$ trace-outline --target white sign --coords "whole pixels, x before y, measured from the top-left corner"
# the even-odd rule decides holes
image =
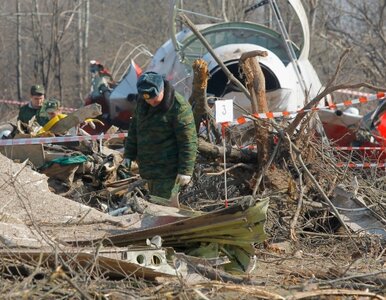
[[[215,115],[216,123],[230,122],[233,121],[233,100],[231,99],[229,100],[217,100],[215,103]]]

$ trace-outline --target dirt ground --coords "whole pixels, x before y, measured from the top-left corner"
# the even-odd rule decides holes
[[[129,274],[117,281],[103,274],[92,276],[88,268],[80,266],[73,268],[63,262],[48,266],[41,261],[34,262],[13,256],[12,259],[3,256],[0,261],[1,274],[0,289],[4,299],[224,299],[381,299],[386,295],[386,250],[384,242],[378,236],[361,233],[347,232],[323,200],[311,180],[304,180],[301,186],[295,182],[300,180],[291,173],[291,166],[269,169],[264,180],[265,191],[264,196],[270,199],[265,229],[268,237],[265,242],[256,246],[256,267],[250,274],[225,274],[215,271],[204,275],[207,279],[191,282],[178,277],[158,277],[153,282]],[[26,164],[17,164],[0,155],[0,165],[2,172],[0,176],[0,198],[1,206],[0,233],[3,252],[16,253],[21,249],[53,249],[64,240],[88,239],[121,232],[140,225],[141,217],[136,215],[113,217],[84,204],[51,193],[46,176],[33,171]],[[310,168],[324,190],[331,196],[332,182],[343,182],[349,190],[355,189],[381,217],[385,217],[384,200],[386,195],[384,191],[383,173],[371,174],[351,173],[334,170],[326,163],[317,160]],[[185,191],[181,198],[184,204],[205,210],[210,210],[223,206],[221,176],[206,177],[202,174],[196,178],[198,184]],[[230,185],[229,189],[230,205],[248,188],[249,171],[235,169],[230,175]],[[360,183],[355,187],[349,182],[354,175]]]

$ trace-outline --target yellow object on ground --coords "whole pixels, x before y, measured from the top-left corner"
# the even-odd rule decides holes
[[[59,120],[63,119],[68,116],[65,114],[59,114],[54,117],[39,130],[37,134],[38,135],[42,134],[46,132],[50,131],[50,130]]]
[[[86,119],[84,122],[85,125],[89,125],[91,128],[95,129],[96,127],[95,123],[99,123],[100,125],[104,126],[104,123],[98,119],[88,118],[90,119]]]

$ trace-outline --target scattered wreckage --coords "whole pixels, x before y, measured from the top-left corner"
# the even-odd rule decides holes
[[[98,243],[111,247],[99,253],[101,267],[114,260],[116,264],[122,263],[121,276],[126,276],[139,268],[141,273],[152,278],[157,270],[161,269],[164,273],[176,276],[177,272],[171,272],[170,257],[171,250],[163,251],[162,245],[179,249],[186,255],[175,253],[187,260],[195,259],[185,254],[213,259],[224,256],[228,259],[221,261],[225,269],[235,272],[250,272],[254,267],[254,243],[261,242],[265,239],[264,225],[268,204],[267,200],[257,202],[250,197],[239,201],[239,204],[213,212],[197,212],[187,208],[175,209],[150,203],[140,197],[145,197],[139,189],[145,183],[136,176],[121,169],[122,154],[118,151],[108,148],[107,144],[102,146],[92,140],[76,142],[37,144],[29,144],[27,134],[16,134],[11,141],[16,142],[22,140],[27,141],[24,145],[11,145],[2,147],[1,152],[14,160],[30,164],[36,170],[48,176],[51,189],[58,193],[87,204],[86,196],[95,203],[87,203],[111,215],[128,215],[140,213],[143,217],[139,219],[140,227],[133,226],[122,234],[111,234],[103,238],[81,240],[78,236],[74,241],[64,236],[56,237],[61,240],[63,249],[59,252],[69,256],[72,251],[81,262],[90,259],[90,251],[87,247],[80,250],[80,246],[95,247]],[[65,133],[68,129],[81,123],[87,118],[94,117],[101,113],[99,104],[85,107],[60,120],[52,128],[52,136]],[[38,251],[22,251],[17,255],[34,259],[42,255],[49,262],[53,252],[43,248]],[[167,199],[150,197],[150,201],[167,204]],[[139,193],[129,196],[128,191],[137,189]],[[82,185],[78,188],[75,180],[81,178]],[[158,237],[159,241],[155,246],[152,241]],[[74,249],[67,248],[66,244],[73,244]],[[12,246],[12,239],[6,246]],[[43,137],[47,142],[51,137]],[[131,250],[136,245],[141,248]],[[119,144],[122,148],[122,139]],[[6,250],[3,255],[8,255]],[[144,242],[148,239],[148,245]]]
[[[43,148],[43,158],[65,156],[69,157],[84,156],[92,158],[93,166],[89,168],[90,158],[86,161],[78,160],[67,166],[53,163],[56,172],[33,167],[48,175],[48,186],[46,177],[29,169],[31,162],[19,157],[20,164],[15,164],[1,155],[2,170],[6,170],[1,179],[1,198],[9,200],[3,204],[1,231],[3,248],[0,252],[0,260],[18,262],[13,272],[29,276],[34,271],[24,267],[23,262],[29,265],[47,266],[55,271],[52,275],[72,284],[71,275],[80,270],[96,278],[118,279],[133,276],[158,281],[162,278],[180,278],[191,284],[211,279],[242,284],[253,284],[253,280],[248,280],[235,274],[253,274],[260,271],[257,259],[256,245],[266,240],[268,202],[273,205],[279,195],[281,202],[292,202],[300,195],[296,188],[294,175],[283,170],[279,159],[274,161],[275,167],[264,175],[265,199],[251,196],[257,157],[249,158],[249,162],[240,162],[241,157],[229,151],[228,176],[228,208],[224,207],[224,189],[221,146],[213,145],[217,150],[204,152],[197,164],[195,184],[180,194],[181,209],[167,206],[167,199],[152,197],[146,194],[143,181],[134,174],[128,173],[118,168],[122,157],[117,149],[122,146],[122,139],[107,139],[102,145],[100,140],[77,142],[37,145]],[[342,232],[358,238],[368,236],[386,242],[386,221],[382,202],[369,203],[369,198],[360,200],[358,190],[351,192],[339,186],[334,191],[330,206],[323,197],[315,197],[315,185],[305,182],[308,196],[302,201],[306,211],[323,214],[327,212],[344,227],[349,228],[349,233]],[[299,221],[305,228],[297,233],[294,225],[293,237],[296,241],[303,235],[312,234],[320,225],[316,218]],[[318,165],[322,162],[308,157],[307,165]],[[321,172],[320,179],[322,184],[326,167],[322,165],[323,171],[312,168],[316,173]],[[287,164],[293,165],[284,152],[280,157],[287,157]],[[244,137],[244,132],[233,132]],[[27,152],[24,158],[33,156]],[[283,147],[282,151],[292,154]],[[49,190],[55,191],[55,198]],[[377,184],[382,188],[382,181]],[[23,145],[27,148],[34,145]]]
[[[265,241],[264,225],[269,200],[255,201],[250,196],[240,200],[237,205],[212,212],[201,212],[188,209],[179,209],[157,205],[135,196],[126,201],[130,206],[131,214],[126,214],[124,218],[100,213],[89,207],[72,201],[59,197],[53,199],[43,176],[26,168],[26,162],[20,165],[12,164],[2,155],[2,164],[5,169],[9,169],[10,174],[5,173],[2,177],[2,200],[8,194],[8,202],[3,205],[4,223],[12,224],[16,218],[25,220],[24,228],[21,222],[19,229],[12,226],[2,226],[2,241],[7,250],[0,252],[1,257],[16,257],[21,259],[28,258],[34,260],[42,259],[48,263],[58,255],[67,257],[73,256],[78,263],[83,264],[92,260],[98,251],[98,270],[109,270],[113,276],[127,276],[133,272],[141,274],[147,278],[164,275],[175,276],[183,269],[181,276],[187,274],[187,262],[193,263],[200,260],[191,256],[200,257],[203,265],[212,263],[224,265],[225,269],[235,272],[250,272],[255,266],[253,243]],[[110,227],[104,231],[104,236],[91,232],[84,233],[82,226],[89,223],[94,224],[105,222],[116,225],[114,229]],[[63,205],[61,212],[69,216],[57,218],[51,212],[58,205]],[[41,197],[25,192],[33,188],[35,193],[46,193]],[[14,207],[24,207],[26,211],[18,211],[16,217]],[[29,231],[25,225],[33,224],[37,229]],[[38,250],[15,250],[21,246]],[[184,264],[185,268],[175,266],[178,257],[178,266]],[[171,247],[183,252],[175,253]],[[52,248],[53,244],[57,249],[54,253]],[[103,250],[96,249],[103,245]],[[9,248],[15,249],[11,254]],[[30,178],[24,182],[25,178]]]

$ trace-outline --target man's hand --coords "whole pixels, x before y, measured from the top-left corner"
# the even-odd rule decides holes
[[[177,174],[176,180],[176,184],[181,185],[179,186],[184,186],[188,184],[190,182],[191,178],[191,176],[187,175]]]
[[[124,158],[121,164],[121,165],[129,170],[131,169],[131,163],[132,163],[131,159],[127,158]]]

